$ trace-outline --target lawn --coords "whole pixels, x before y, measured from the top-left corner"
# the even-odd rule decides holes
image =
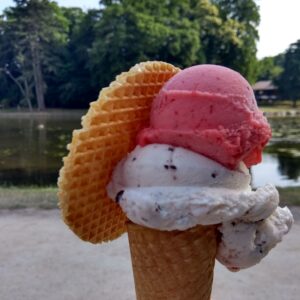
[[[30,208],[34,208],[49,209],[58,208],[57,188],[55,187],[0,187],[0,209],[11,209]]]
[[[296,107],[294,107],[292,102],[290,101],[278,101],[277,103],[271,104],[266,105],[261,103],[260,102],[259,107],[264,113],[267,117],[295,117],[300,116],[300,107],[299,103]],[[300,102],[299,100],[298,103]]]
[[[30,208],[49,209],[53,209],[58,208],[57,187],[28,187],[24,188],[16,187],[0,187],[0,209],[13,209]],[[300,206],[300,187],[288,187],[286,188],[278,188],[280,194],[281,202],[281,206],[287,205],[290,206]]]

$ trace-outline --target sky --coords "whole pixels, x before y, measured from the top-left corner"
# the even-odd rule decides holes
[[[290,44],[300,39],[300,20],[299,16],[300,8],[300,0],[258,0],[256,1],[260,8],[260,12],[261,20],[259,30],[260,39],[257,45],[258,50],[257,57],[260,58],[267,56],[273,56],[283,52],[288,48]]]
[[[260,8],[261,21],[258,29],[259,31],[260,39],[257,45],[257,57],[262,58],[268,56],[273,56],[283,52],[288,48],[290,44],[300,39],[300,19],[299,15],[300,9],[300,0],[255,0]],[[99,0],[56,0],[60,6],[79,6],[84,9],[95,8],[99,7]],[[13,0],[0,0],[0,13],[5,7],[13,5]]]

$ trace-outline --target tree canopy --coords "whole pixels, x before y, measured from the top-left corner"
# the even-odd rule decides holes
[[[199,23],[189,18],[190,8],[185,1],[176,0],[170,1],[165,0],[157,1],[143,0],[139,1],[129,0],[102,2],[107,5],[101,10],[101,16],[95,26],[95,39],[92,45],[91,52],[91,66],[94,84],[101,78],[101,84],[106,84],[111,81],[111,78],[122,71],[127,69],[138,62],[148,60],[161,60],[175,64],[180,67],[184,67],[199,62],[200,41],[199,32]]]
[[[13,0],[17,5],[6,10],[1,23],[3,32],[3,39],[7,33],[11,47],[3,50],[6,51],[13,51],[10,55],[11,60],[5,62],[6,72],[10,72],[15,81],[23,82],[25,90],[32,85],[35,91],[37,106],[40,110],[45,108],[44,95],[46,91],[46,83],[44,79],[45,72],[56,73],[55,55],[53,55],[53,45],[63,44],[67,40],[66,28],[68,20],[62,14],[60,9],[55,2],[50,2],[46,0]],[[25,98],[30,102],[31,94],[25,94]]]
[[[232,68],[238,71],[246,77],[250,82],[254,82],[256,78],[256,44],[258,37],[257,27],[260,21],[258,7],[254,1],[234,0],[203,0],[198,3],[209,8],[210,13],[200,16],[200,22],[208,18],[202,26],[204,33],[203,38],[206,43],[204,47],[206,61],[209,63],[221,64]],[[201,9],[198,11],[202,12],[205,10]]]
[[[128,69],[136,63],[147,60],[164,60],[182,68],[195,64],[206,63],[222,64],[240,72],[252,83],[255,79],[257,66],[256,55],[257,27],[259,23],[258,7],[254,0],[139,0],[101,0],[98,9],[84,11],[78,7],[70,8],[60,7],[52,0],[15,0],[15,6],[6,9],[1,17],[0,30],[0,101],[7,106],[31,106],[40,108],[49,107],[86,107],[90,101],[95,100],[100,89],[112,81],[117,74]]]
[[[257,80],[270,80],[275,81],[283,71],[283,54],[282,54],[272,57],[266,57],[258,61],[257,70]]]
[[[283,70],[276,82],[279,88],[281,94],[284,98],[293,100],[295,106],[297,99],[300,99],[300,40],[299,40],[289,46],[284,56],[283,66]]]

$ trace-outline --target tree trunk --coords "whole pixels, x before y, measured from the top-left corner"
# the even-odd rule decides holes
[[[25,90],[24,88],[25,94],[24,96],[28,105],[29,111],[32,111],[32,106],[29,94],[30,94],[30,92],[27,80],[26,81],[26,77],[24,80],[24,84]]]
[[[29,111],[32,111],[32,105],[29,94],[30,94],[29,88],[28,85],[26,78],[24,80],[24,88],[21,84],[18,80],[18,79],[14,77],[11,73],[8,68],[3,68],[5,69],[0,69],[4,71],[18,87],[21,93],[25,99],[28,105]]]
[[[45,109],[44,92],[44,84],[42,72],[39,53],[37,48],[32,41],[31,43],[32,63],[34,79],[36,96],[38,108],[38,110],[43,110]]]

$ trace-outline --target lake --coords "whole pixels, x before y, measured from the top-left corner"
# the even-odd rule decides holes
[[[36,185],[40,186],[56,184],[59,169],[62,164],[62,157],[67,153],[66,149],[66,145],[70,142],[72,130],[80,127],[80,120],[81,116],[84,112],[80,111],[64,112],[59,111],[56,113],[39,113],[35,114],[23,113],[0,113],[0,137],[1,141],[0,148],[0,185]]]
[[[10,113],[0,112],[0,185],[35,186],[42,186],[55,185],[57,180],[58,171],[62,165],[62,157],[67,154],[66,145],[70,142],[72,130],[80,127],[80,120],[85,111],[55,111],[36,114],[22,113]],[[263,163],[252,168],[253,186],[257,187],[266,183],[271,182],[278,186],[300,186],[300,121],[296,118],[269,119],[273,129],[273,139],[263,155]]]

